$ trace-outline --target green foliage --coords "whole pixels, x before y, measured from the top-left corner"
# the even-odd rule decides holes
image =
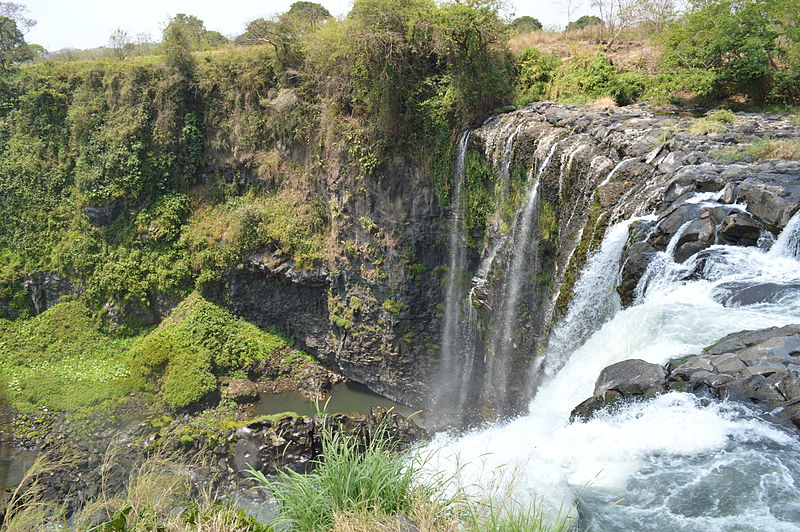
[[[7,379],[11,400],[18,409],[29,410],[42,406],[52,409],[72,409],[93,405],[126,393],[131,389],[128,366],[123,360],[122,353],[130,344],[130,340],[113,339],[101,332],[101,322],[80,302],[64,302],[34,318],[12,322],[0,320],[0,368]]]
[[[472,151],[468,151],[466,156],[465,167],[466,180],[465,215],[465,225],[468,235],[474,232],[482,234],[489,218],[494,212],[497,175],[489,162],[479,153]]]
[[[229,42],[228,39],[218,32],[205,29],[204,22],[195,16],[179,13],[170,19],[163,31],[163,38],[164,44],[168,47],[178,41],[180,41],[180,46],[186,47],[191,50],[207,50],[217,48],[223,46]]]
[[[762,139],[748,146],[721,150],[712,154],[716,159],[731,162],[742,160],[748,158],[757,161],[775,159],[796,160],[800,160],[800,142],[796,139],[791,140],[783,139],[779,140],[771,139]]]
[[[375,137],[396,143],[413,137],[410,132],[424,131],[426,138],[437,138],[442,125],[483,115],[507,100],[510,93],[510,61],[505,45],[505,29],[492,3],[447,3],[437,7],[431,0],[357,0],[346,20],[331,22],[309,36],[305,47],[310,71],[322,93],[339,115],[357,117],[369,121],[369,127]]]
[[[589,51],[580,53],[560,65],[553,76],[549,91],[549,97],[560,100],[584,102],[609,95],[620,105],[630,104],[638,100],[645,91],[648,83],[648,77],[644,74],[633,72],[618,72],[608,57],[602,53]]]
[[[274,524],[279,527],[287,527],[296,531],[318,532],[333,528],[335,514],[361,512],[390,516],[406,513],[410,510],[415,492],[414,478],[420,466],[414,462],[408,463],[392,450],[394,443],[384,428],[379,427],[365,445],[352,437],[345,435],[343,431],[324,430],[322,444],[324,458],[311,473],[304,475],[288,469],[280,471],[276,480],[270,480],[258,471],[250,469],[251,478],[260,483],[262,488],[269,491],[281,503],[279,515]]]
[[[385,310],[393,314],[399,314],[404,311],[407,307],[406,303],[402,301],[394,299],[387,299],[383,301],[382,306]]]
[[[585,15],[578,18],[577,20],[569,22],[565,29],[569,31],[572,30],[578,30],[583,29],[589,26],[603,26],[603,21],[599,17],[592,15]]]
[[[130,365],[139,385],[144,387],[154,378],[161,379],[161,391],[164,402],[174,410],[193,405],[218,388],[216,376],[228,374],[239,369],[248,361],[273,359],[290,350],[290,344],[279,335],[264,331],[242,320],[235,318],[227,311],[195,294],[183,301],[157,329],[136,341],[132,346],[128,354]]]
[[[735,118],[734,113],[729,110],[719,110],[707,113],[705,117],[695,120],[690,126],[687,133],[692,136],[704,135],[710,133],[724,133],[727,129],[726,125],[734,122]]]
[[[284,253],[292,257],[299,268],[309,268],[324,258],[324,238],[322,232],[324,221],[311,205],[301,202],[293,193],[259,195],[252,193],[214,206],[202,207],[195,212],[185,229],[183,238],[192,255],[192,265],[199,270],[224,270],[239,263],[248,254],[254,251],[267,248]]]
[[[555,73],[561,62],[557,56],[542,52],[538,48],[528,47],[517,58],[517,79],[516,94],[514,104],[520,106],[536,101],[544,99]]]
[[[520,32],[530,32],[540,30],[542,29],[542,25],[540,21],[534,17],[528,16],[524,16],[514,19],[510,24],[511,28],[515,31]]]
[[[13,64],[32,60],[34,57],[34,52],[26,43],[22,32],[17,26],[17,22],[7,16],[0,16],[0,72],[5,72],[9,70]]]
[[[766,0],[759,2],[740,0],[706,0],[694,4],[687,14],[670,28],[663,38],[665,49],[663,61],[668,73],[675,75],[681,69],[705,70],[713,74],[713,91],[716,96],[743,94],[759,104],[768,98],[795,99],[798,94],[794,83],[797,78],[797,56],[800,39],[796,28],[798,15],[796,5],[785,0]]]

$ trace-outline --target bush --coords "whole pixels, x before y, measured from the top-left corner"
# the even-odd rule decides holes
[[[664,49],[663,64],[668,73],[675,74],[682,69],[696,69],[708,71],[712,75],[714,95],[722,97],[739,94],[747,95],[753,103],[763,103],[769,98],[790,102],[796,100],[798,93],[795,84],[800,43],[800,34],[797,30],[798,14],[796,3],[785,0],[767,0],[763,2],[753,2],[745,0],[711,0],[694,4],[687,14],[668,29],[663,38]]]
[[[226,375],[241,369],[246,362],[256,360],[281,360],[291,349],[290,344],[279,335],[258,329],[253,325],[234,317],[224,309],[195,294],[186,299],[173,312],[156,330],[138,339],[127,354],[139,387],[147,388],[152,379],[161,379],[160,387],[163,399],[173,410],[193,405],[217,388],[217,376]]]
[[[546,98],[548,88],[561,61],[555,55],[543,53],[538,48],[528,47],[516,59],[517,75],[516,94],[514,104],[520,106]]]
[[[568,23],[566,27],[566,31],[574,30],[578,30],[583,29],[589,26],[603,26],[603,20],[596,16],[591,16],[585,15],[580,17],[576,20]]]

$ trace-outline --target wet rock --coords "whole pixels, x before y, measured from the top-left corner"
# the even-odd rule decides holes
[[[571,419],[589,419],[598,411],[620,401],[627,400],[637,397],[650,396],[666,391],[666,371],[662,366],[637,359],[631,359],[610,365],[602,371],[595,384],[594,395],[576,407],[571,414]]]
[[[714,299],[724,305],[729,307],[744,306],[762,303],[774,303],[789,297],[800,297],[800,283],[788,283],[784,284],[771,282],[756,284],[728,283],[719,285],[715,290]]]
[[[741,246],[753,246],[757,245],[761,232],[762,226],[751,216],[742,212],[733,212],[726,217],[719,226],[718,234],[720,243]]]
[[[26,275],[23,281],[23,286],[27,291],[36,314],[40,314],[60,302],[61,298],[67,295],[75,295],[82,291],[81,287],[51,271],[39,271]]]
[[[306,471],[321,454],[324,434],[329,431],[341,432],[365,442],[379,432],[391,438],[399,449],[405,448],[425,434],[417,425],[402,416],[390,412],[383,408],[374,407],[369,415],[354,413],[312,417],[305,416],[295,417],[291,416],[258,418],[244,427],[237,429],[235,442],[227,459],[232,470],[238,471],[250,466],[264,473],[273,473],[281,467],[289,467],[296,471]]]
[[[83,211],[91,224],[97,227],[105,227],[111,224],[124,210],[122,200],[117,200],[101,206],[88,206],[84,207]]]
[[[609,390],[617,391],[624,396],[652,394],[663,392],[665,388],[666,373],[663,367],[657,364],[649,363],[639,359],[630,359],[608,366],[602,371],[595,384],[594,395],[598,396]]]
[[[756,167],[760,172],[737,183],[727,185],[721,200],[726,203],[746,203],[748,211],[761,220],[776,232],[785,227],[791,217],[800,207],[800,164],[786,162],[779,165],[770,166],[764,163]]]
[[[753,331],[747,331],[731,334],[705,350],[703,354],[686,357],[669,364],[668,388],[677,390],[692,391],[703,385],[717,398],[742,401],[756,404],[779,417],[800,426],[800,413],[794,406],[800,403],[800,324]]]
[[[258,399],[258,389],[256,383],[253,382],[247,379],[231,379],[223,392],[224,396],[231,399],[240,404],[254,402]]]

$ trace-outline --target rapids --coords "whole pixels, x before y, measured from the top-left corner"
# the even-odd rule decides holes
[[[768,422],[742,405],[701,399],[688,394],[674,392],[597,415],[588,422],[569,422],[570,410],[593,393],[594,382],[603,367],[633,357],[660,364],[681,356],[696,353],[729,333],[800,322],[800,298],[789,296],[748,306],[724,306],[719,300],[726,283],[750,284],[800,282],[797,248],[800,237],[800,215],[795,216],[769,251],[756,247],[713,246],[677,265],[666,251],[653,260],[638,286],[636,304],[622,311],[614,288],[630,219],[610,227],[598,252],[587,261],[567,315],[550,339],[545,375],[525,415],[457,435],[440,432],[427,447],[429,472],[445,476],[476,497],[510,497],[523,509],[535,504],[554,514],[569,509],[579,520],[579,530],[691,531],[800,530],[800,442],[786,428]],[[696,201],[713,202],[716,198],[702,196]]]

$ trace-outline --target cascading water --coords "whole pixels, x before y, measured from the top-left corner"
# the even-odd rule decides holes
[[[447,287],[445,298],[445,311],[439,368],[437,378],[437,388],[433,406],[436,411],[447,412],[449,416],[459,416],[467,397],[466,387],[468,383],[474,356],[475,317],[472,311],[468,312],[465,320],[465,310],[471,307],[466,298],[466,249],[464,219],[464,191],[466,155],[470,132],[466,130],[459,142],[455,168],[455,180],[453,188],[452,215],[449,244]],[[459,423],[459,419],[451,419],[455,423]]]
[[[528,252],[531,247],[536,223],[534,212],[538,204],[539,184],[543,175],[547,170],[559,143],[554,141],[536,172],[529,172],[529,186],[526,201],[518,216],[518,223],[512,236],[513,248],[511,252],[511,260],[507,270],[503,301],[491,345],[491,351],[486,362],[486,370],[484,380],[484,395],[494,398],[494,406],[501,408],[507,405],[508,399],[509,374],[513,358],[510,353],[514,347],[514,327],[517,321],[523,281],[526,272],[535,270],[535,266],[527,262],[530,256]]]
[[[702,400],[688,394],[673,392],[597,415],[588,422],[569,422],[570,410],[593,393],[594,380],[606,365],[636,357],[656,364],[697,352],[729,333],[800,322],[800,299],[793,296],[747,306],[724,306],[715,299],[725,283],[800,282],[800,264],[794,258],[753,247],[714,246],[678,265],[653,272],[636,305],[618,312],[572,352],[560,370],[540,386],[525,416],[457,437],[440,433],[430,445],[430,469],[454,476],[467,491],[482,497],[489,486],[510,494],[524,508],[536,502],[553,512],[566,506],[576,508],[582,527],[594,530],[679,531],[798,530],[800,519],[800,451],[795,436],[763,420],[743,406]],[[599,252],[590,259],[578,283],[583,289],[608,294],[606,282],[591,283],[603,263],[616,275],[620,241],[626,221],[610,229]],[[573,319],[592,321],[591,312],[571,310]],[[787,227],[778,242],[794,242],[793,226]],[[591,308],[593,295],[585,301],[572,307]],[[577,327],[591,331],[593,324]]]
[[[589,336],[597,330],[622,307],[615,289],[618,282],[618,265],[627,239],[630,225],[636,220],[655,219],[655,217],[644,218],[632,218],[614,226],[609,230],[598,252],[591,256],[573,290],[576,295],[571,299],[566,315],[551,333],[546,355],[545,370],[549,376],[562,367],[568,355],[587,340]]]
[[[772,255],[786,257],[791,257],[800,259],[800,211],[798,211],[789,221],[770,251]]]

